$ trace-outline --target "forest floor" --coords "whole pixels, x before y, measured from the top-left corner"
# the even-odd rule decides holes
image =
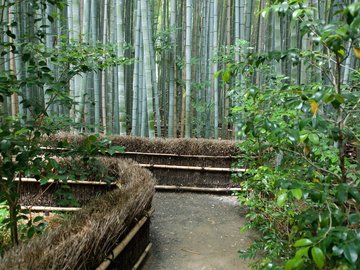
[[[240,233],[240,229],[245,222],[244,218],[245,212],[238,204],[235,196],[221,196],[205,194],[157,192],[154,198],[153,205],[155,211],[152,221],[150,231],[150,240],[153,245],[150,253],[141,270],[184,270],[188,269],[205,270],[242,270],[249,269],[249,261],[245,261],[239,258],[239,250],[246,249],[250,244],[254,238],[254,234],[248,233]]]

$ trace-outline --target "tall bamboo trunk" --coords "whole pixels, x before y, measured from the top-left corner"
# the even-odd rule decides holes
[[[175,119],[174,117],[176,109],[175,94],[175,77],[176,45],[176,0],[171,0],[170,7],[170,23],[171,39],[172,49],[170,52],[170,59],[169,81],[170,79],[169,86],[169,99],[168,122],[168,137],[171,138],[175,137],[175,127],[174,123]]]
[[[148,0],[141,0],[141,20],[143,37],[144,53],[144,66],[145,82],[147,101],[147,106],[148,130],[150,139],[155,137],[154,122],[154,112],[153,91],[153,87],[151,69],[151,61],[150,57],[151,53],[150,43],[151,41],[150,39],[151,35],[150,30],[147,19],[149,10],[148,5]]]
[[[117,81],[118,93],[119,115],[119,119],[120,135],[126,135],[127,128],[126,125],[126,108],[125,104],[126,100],[125,95],[125,87],[124,68],[123,64],[117,67]],[[124,42],[123,21],[122,13],[123,7],[123,0],[116,0],[116,11],[115,15],[117,20],[117,26],[116,24],[117,31],[116,35],[117,45],[117,53],[118,57],[124,57],[124,51],[123,46]]]
[[[190,139],[191,135],[191,67],[191,49],[192,27],[191,23],[192,13],[192,0],[187,0],[186,3],[186,41],[185,50],[186,72],[186,84],[185,107],[185,137]]]

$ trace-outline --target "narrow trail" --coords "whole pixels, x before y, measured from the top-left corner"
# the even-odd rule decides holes
[[[249,269],[248,265],[250,261],[245,261],[239,258],[238,250],[247,248],[253,239],[250,233],[240,234],[239,230],[244,223],[244,211],[238,204],[235,197],[229,196],[221,196],[205,194],[181,193],[167,193],[162,192],[155,195],[153,202],[153,206],[155,210],[150,230],[150,240],[153,245],[152,249],[141,270],[185,270],[189,269],[200,270],[242,270]]]

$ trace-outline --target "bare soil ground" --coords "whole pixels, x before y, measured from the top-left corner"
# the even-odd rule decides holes
[[[244,249],[249,246],[254,237],[249,233],[241,234],[239,230],[244,225],[244,210],[239,206],[235,197],[231,196],[221,196],[205,194],[183,193],[173,193],[159,192],[155,194],[153,205],[155,211],[152,221],[150,232],[150,240],[153,244],[152,250],[144,264],[142,270],[184,270],[188,269],[203,270],[240,270],[249,269],[248,265],[250,261],[245,261],[239,258],[239,250]]]

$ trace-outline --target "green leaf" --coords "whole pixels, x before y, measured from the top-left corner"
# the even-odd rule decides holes
[[[318,135],[314,133],[310,133],[312,134],[309,134],[309,139],[312,143],[317,144],[318,144],[320,140]]]
[[[360,27],[360,17],[358,17],[351,23],[350,28],[350,30],[355,33],[357,32]]]
[[[349,186],[344,184],[340,184],[337,188],[335,196],[336,196],[337,200],[341,203],[343,203],[348,200]]]
[[[288,193],[284,192],[278,196],[277,201],[277,205],[280,207],[282,207],[285,203],[287,199],[287,194]]]
[[[325,257],[323,252],[320,248],[316,247],[313,247],[311,250],[311,254],[313,259],[315,263],[319,269],[322,269],[325,263]]]
[[[124,147],[120,146],[113,146],[109,148],[106,152],[112,156],[113,154],[118,153],[124,153],[125,151]]]
[[[226,71],[222,73],[222,79],[227,83],[230,81],[231,77],[231,75],[229,71]]]
[[[27,238],[30,239],[32,238],[35,233],[35,228],[34,227],[30,227],[28,231],[27,232]]]
[[[294,197],[298,200],[300,200],[302,197],[302,190],[300,189],[292,189],[291,192]]]
[[[36,216],[33,221],[35,223],[43,220],[45,219],[41,216]]]
[[[213,74],[213,79],[218,77],[222,71],[223,70],[220,70],[216,72]]]
[[[343,104],[345,101],[344,96],[340,94],[336,94],[335,97],[336,100],[341,104]]]
[[[308,257],[308,252],[310,247],[305,247],[301,248],[296,252],[295,257],[296,258]]]
[[[302,16],[303,10],[302,9],[298,9],[296,10],[292,13],[292,17],[295,21],[301,14]]]
[[[15,135],[20,135],[28,132],[30,130],[28,129],[25,128],[21,129],[15,132]]]
[[[334,255],[339,256],[342,254],[343,254],[344,250],[341,248],[337,246],[333,246],[332,249]]]
[[[287,262],[285,266],[285,270],[288,270],[299,269],[303,263],[303,259],[299,258],[295,258],[293,259],[292,259],[288,261]]]
[[[324,96],[323,100],[327,103],[329,103],[333,101],[334,99],[334,94],[326,93]]]
[[[356,2],[357,3],[353,3],[347,7],[347,9],[352,16],[356,16],[356,15],[360,8],[360,3]]]
[[[267,7],[268,8],[264,8],[261,13],[261,15],[264,19],[266,17],[269,12],[269,8]]]
[[[358,190],[354,189],[350,189],[349,193],[353,199],[355,199],[359,204],[360,200],[360,192]]]
[[[84,140],[91,143],[93,143],[97,141],[97,136],[95,135],[91,135],[89,136]]]
[[[348,245],[344,247],[344,255],[347,260],[351,263],[353,264],[357,261],[358,257],[358,254],[356,249],[355,246],[351,245]]]
[[[305,134],[300,134],[300,141],[303,142],[308,138],[309,134],[307,133],[303,133]]]
[[[40,185],[43,185],[47,184],[49,180],[48,177],[42,177],[40,180]]]
[[[5,140],[5,139],[1,141],[0,144],[0,149],[5,152],[6,151],[10,148],[11,144],[10,140]]]
[[[309,239],[304,238],[302,239],[297,240],[293,246],[296,247],[301,247],[308,246],[314,243]]]
[[[13,39],[16,39],[16,35],[12,33],[12,32],[9,28],[6,32],[7,35]]]
[[[29,53],[24,53],[22,56],[22,61],[26,62],[31,58],[31,54]]]
[[[47,18],[52,24],[54,22],[54,18],[52,16],[48,15]]]
[[[360,222],[360,215],[356,213],[352,214],[349,216],[349,221],[350,225],[352,225],[359,224]]]

